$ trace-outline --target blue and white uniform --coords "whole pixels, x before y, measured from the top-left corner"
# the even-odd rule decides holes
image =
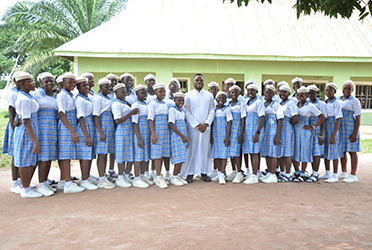
[[[319,125],[316,129],[312,130],[313,142],[313,156],[324,156],[324,142],[323,145],[320,145],[319,142],[320,131],[321,125]],[[326,104],[317,98],[313,104],[320,110],[325,117],[327,117],[326,108]],[[317,122],[319,118],[316,116],[311,116],[310,119],[310,126],[314,126]]]
[[[330,160],[335,160],[341,157],[343,154],[341,146],[341,141],[340,128],[336,133],[335,140],[335,144],[331,144],[330,141],[334,128],[336,124],[336,120],[343,117],[342,112],[340,101],[335,97],[335,98],[328,102],[327,103],[328,99],[325,101],[326,105],[326,109],[327,117],[325,123],[325,128],[324,151],[324,158]]]
[[[159,159],[163,157],[170,157],[170,134],[168,122],[168,108],[166,104],[162,101],[155,99],[148,105],[148,120],[154,120],[154,126],[157,139],[156,145],[151,142],[151,159]]]
[[[125,98],[126,102],[130,104],[131,105],[137,100],[137,96],[135,92],[131,89],[129,89],[130,93],[126,98],[126,100]]]
[[[241,132],[241,119],[245,118],[246,116],[246,110],[244,104],[247,102],[242,102],[238,100],[236,104],[235,105],[229,104],[230,105],[231,113],[233,118],[231,128],[230,145],[230,149],[229,151],[230,157],[240,157],[241,155],[242,144],[238,143],[238,138]]]
[[[5,131],[3,147],[3,154],[8,154],[9,156],[13,156],[14,143],[14,138],[13,136],[14,132],[9,121],[8,120],[7,126]],[[8,107],[13,107],[15,110],[15,102],[16,102],[19,91],[16,87],[13,87],[7,97]]]
[[[280,146],[280,157],[294,157],[295,138],[295,134],[294,127],[291,123],[291,118],[292,120],[293,116],[298,115],[298,109],[295,103],[289,99],[287,99],[287,101],[281,104],[282,106],[284,117],[282,121],[281,143]]]
[[[213,140],[212,149],[212,158],[215,159],[225,159],[229,158],[229,147],[225,145],[224,141],[226,137],[227,131],[227,126],[228,122],[232,121],[233,119],[229,105],[225,106],[221,109],[216,108],[215,113],[215,115],[212,127],[212,136]]]
[[[148,107],[145,102],[141,102],[137,100],[137,101],[133,103],[132,108],[138,108],[140,113],[132,115],[132,122],[136,124],[138,124],[141,138],[142,142],[143,140],[144,148],[142,148],[138,147],[138,141],[137,137],[135,133],[133,133],[133,138],[134,138],[133,142],[134,146],[134,161],[139,162],[145,161],[145,162],[149,161],[150,157],[150,141],[151,135],[149,126],[148,115]]]
[[[147,97],[145,101],[145,102],[147,105],[152,101],[157,98],[155,94],[151,95],[150,95],[148,92]],[[165,98],[163,101],[165,102]]]
[[[187,143],[183,143],[183,142],[180,136],[176,134],[172,129],[171,131],[171,135],[170,139],[171,143],[171,160],[172,164],[177,164],[186,162],[187,158]],[[176,106],[172,106],[174,107],[169,108],[168,122],[174,124],[181,133],[187,137],[188,137],[186,126],[185,113],[183,109],[179,110]]]
[[[38,135],[38,114],[39,104],[30,94],[20,91],[15,104],[15,108],[18,114],[18,118],[22,120],[22,125],[15,127],[14,134],[14,165],[17,167],[23,167],[36,166],[37,160],[37,154],[33,153],[34,143],[26,130],[23,120],[25,119],[29,119],[37,139]]]

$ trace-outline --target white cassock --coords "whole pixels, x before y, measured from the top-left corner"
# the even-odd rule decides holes
[[[183,164],[181,172],[182,176],[192,175],[208,174],[211,170],[212,162],[209,154],[210,146],[211,127],[214,117],[215,108],[213,95],[205,90],[197,91],[195,89],[186,94],[184,108],[186,115],[187,126],[189,143],[189,147],[187,151],[187,161]],[[209,125],[204,133],[201,133],[196,127],[200,124],[204,124],[205,122]]]

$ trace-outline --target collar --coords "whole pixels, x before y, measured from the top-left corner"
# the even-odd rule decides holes
[[[165,102],[163,101],[164,100],[160,101],[156,98],[154,99],[157,103],[161,104],[165,104]]]
[[[234,106],[239,105],[242,103],[238,100]],[[232,103],[232,99],[229,103],[230,106],[232,106],[231,103]]]
[[[73,94],[72,93],[68,91],[63,88],[62,89],[61,91],[63,91],[69,95],[71,97],[73,97]]]
[[[345,100],[350,100],[354,99],[354,96],[352,95],[350,95],[348,99]],[[343,96],[344,95],[340,96],[337,98],[340,100],[342,100]]]
[[[105,96],[101,93],[97,94],[100,95],[100,96],[109,100],[111,99],[107,96]]]
[[[250,98],[247,102],[247,105],[250,105],[254,103],[258,98],[257,94],[256,96],[253,100],[252,98],[252,102]]]
[[[134,101],[142,105],[146,105],[146,103],[144,102],[142,102],[137,99],[138,100]]]
[[[329,103],[333,103],[338,99],[336,97],[332,99]],[[329,98],[324,101],[327,103],[329,102],[326,102],[330,99]]]
[[[128,105],[128,103],[124,100],[115,99],[114,101],[124,104]]]
[[[91,102],[91,100],[87,97],[79,93],[78,93],[77,97],[78,96],[82,98]]]
[[[29,98],[30,99],[34,99],[33,96],[28,93],[25,92],[21,90],[20,89],[19,93]]]
[[[287,98],[287,99],[283,104],[283,101],[280,103],[282,106],[286,104],[287,103],[289,103],[287,102],[291,100]]]
[[[44,96],[49,96],[50,97],[50,96],[46,94],[45,90],[41,88],[38,89],[41,95]],[[56,98],[56,94],[53,92],[52,91],[52,96],[51,97],[55,98]]]
[[[17,92],[21,91],[16,88],[17,87],[12,87],[11,90],[12,91]]]

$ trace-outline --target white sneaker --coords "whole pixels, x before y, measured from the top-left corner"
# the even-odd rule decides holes
[[[52,191],[44,184],[40,189],[40,186],[37,190],[37,192],[41,193],[42,195],[47,197],[52,195],[55,193]]]
[[[20,194],[22,190],[22,187],[20,185],[16,185],[16,186],[10,188],[10,192],[17,193],[15,194]]]
[[[217,175],[212,178],[210,179],[215,182],[219,180],[220,171],[219,173],[218,171]]]
[[[169,172],[166,172],[164,179],[165,181],[169,183],[170,182],[172,177],[171,176]]]
[[[177,186],[183,186],[184,185],[178,178],[174,176],[174,177],[171,178],[170,183],[171,184]]]
[[[99,180],[97,184],[98,188],[110,189],[115,188],[115,184],[111,182],[106,178],[108,177],[104,177],[104,179],[101,183]]]
[[[236,170],[235,172],[234,170],[232,173],[228,175],[225,179],[227,181],[233,181],[235,177],[237,174]]]
[[[47,181],[47,183],[43,184],[47,186],[49,190],[53,191],[54,193],[58,190],[57,189],[51,186],[50,185]]]
[[[243,174],[240,172],[239,173],[238,172],[232,182],[233,183],[239,183],[243,182],[244,178]]]
[[[278,182],[276,174],[267,174],[268,177],[263,179],[262,178],[262,182],[267,183],[276,183]]]
[[[339,179],[343,179],[348,177],[349,175],[348,176],[347,172],[341,172],[338,176]]]
[[[31,184],[28,186],[32,189],[36,189],[36,186]]]
[[[176,177],[178,178],[180,182],[181,182],[185,185],[186,185],[189,183],[180,176]]]
[[[91,191],[92,190],[97,190],[98,188],[97,186],[92,183],[88,180],[89,181],[83,182],[82,183],[81,181],[80,186],[87,190]]]
[[[57,185],[57,190],[64,190],[65,183],[64,183],[60,181],[59,181]]]
[[[132,186],[132,184],[127,182],[124,178],[119,180],[116,180],[115,185],[119,187],[126,188],[128,188]]]
[[[264,176],[260,170],[258,170],[257,173],[257,177],[259,178],[264,177]]]
[[[164,180],[163,177],[156,177],[156,178],[155,182],[158,187],[161,188],[168,188],[168,186]]]
[[[145,175],[142,179],[143,181],[149,185],[149,186],[154,185],[154,182],[147,177]]]
[[[136,180],[136,178],[133,182],[133,186],[139,188],[148,188],[149,186],[150,185],[146,183],[143,179],[139,178],[139,179]]]
[[[129,177],[128,178],[124,178],[126,182],[132,185],[133,185],[133,179]]]
[[[68,187],[66,184],[64,187],[64,193],[76,193],[83,192],[85,189],[84,188],[79,186],[75,183],[74,182]]]
[[[31,189],[30,191],[26,193],[27,192],[21,192],[20,195],[22,198],[39,198],[43,196],[44,195],[39,192]]]
[[[97,185],[98,184],[98,180],[94,177],[93,176],[89,176],[88,178],[88,182],[89,182],[94,185]]]
[[[356,175],[349,175],[348,177],[343,180],[343,182],[348,183],[354,183],[358,182],[358,179]]]
[[[244,178],[244,180],[246,180],[250,178],[251,177],[251,173],[248,173],[247,175],[247,172]]]
[[[97,182],[99,179],[99,177],[93,175],[89,175],[89,178],[87,179],[92,178],[90,179],[95,179]]]
[[[263,181],[265,179],[269,178],[271,175],[271,173],[267,173],[266,175],[261,175],[261,177],[259,177],[259,180]]]
[[[151,172],[150,176],[153,181],[155,182],[157,176],[156,175],[155,171],[153,172]]]
[[[220,185],[225,185],[226,183],[225,177],[223,173],[220,173],[219,176],[218,180]]]
[[[326,173],[326,174],[320,176],[319,178],[322,179],[327,179],[331,177],[332,175]]]
[[[219,172],[215,169],[213,169],[213,170],[209,175],[210,179],[211,178],[217,177],[216,176],[218,173]]]
[[[326,183],[334,183],[338,182],[338,178],[337,174],[333,174],[331,177],[325,180]]]
[[[249,178],[244,181],[244,184],[254,184],[258,183],[258,179],[257,175],[252,174]]]

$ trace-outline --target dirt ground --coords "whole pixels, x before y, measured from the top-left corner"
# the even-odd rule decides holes
[[[162,249],[326,249],[372,249],[372,154],[360,155],[359,183],[347,184],[340,182],[335,184],[317,183],[288,183],[247,185],[229,183],[224,186],[213,183],[204,183],[198,179],[193,183],[183,187],[170,186],[166,191],[153,186],[148,189],[122,189],[87,191],[77,194],[64,194],[60,192],[49,198],[45,197],[37,199],[22,199],[17,195],[9,192],[10,182],[10,169],[0,171],[0,249]],[[51,171],[51,177],[58,180],[60,171],[54,167]],[[73,166],[73,174],[80,177],[79,166]],[[34,177],[33,183],[36,184],[38,178]],[[95,164],[92,172],[96,173]]]

